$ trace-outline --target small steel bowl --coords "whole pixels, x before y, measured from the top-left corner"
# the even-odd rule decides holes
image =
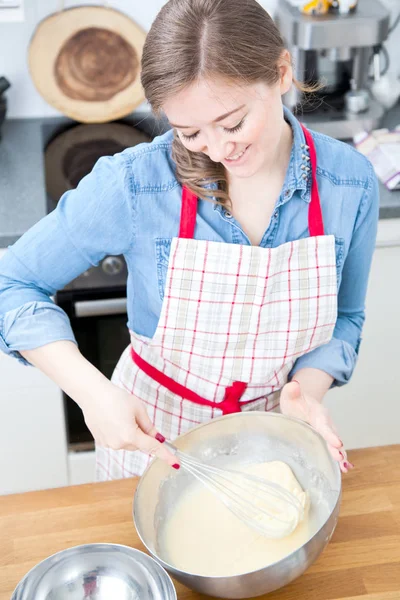
[[[182,469],[176,472],[159,459],[153,461],[142,476],[134,498],[133,517],[137,531],[146,548],[159,563],[178,580],[190,588],[206,595],[229,599],[241,599],[263,595],[286,585],[301,575],[315,561],[331,538],[338,519],[341,495],[341,475],[339,466],[332,458],[322,437],[306,423],[279,414],[251,411],[220,417],[193,429],[173,442],[179,449],[217,466],[227,466],[278,460],[288,463],[303,488],[309,490],[311,497],[310,519],[312,518],[314,532],[306,543],[291,554],[277,562],[254,571],[233,576],[206,576],[183,571],[170,564],[162,549],[162,536],[163,528],[185,488],[193,483],[193,478]],[[215,551],[210,539],[210,552]]]
[[[63,550],[49,557],[38,564],[24,576],[14,591],[10,600],[177,600],[176,592],[171,579],[165,570],[149,556],[140,551],[123,545],[98,543],[78,546]]]

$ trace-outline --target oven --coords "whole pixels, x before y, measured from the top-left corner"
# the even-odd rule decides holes
[[[84,357],[109,379],[123,351],[129,345],[129,334],[127,326],[126,293],[126,286],[120,286],[107,289],[67,290],[59,292],[56,296],[56,302],[68,315],[80,351]],[[64,393],[64,404],[69,452],[77,452],[93,450],[94,446],[93,438],[85,423],[81,409],[68,395]]]

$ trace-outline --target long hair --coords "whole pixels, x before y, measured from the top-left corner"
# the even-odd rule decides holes
[[[269,15],[256,0],[169,0],[159,12],[146,38],[142,58],[141,82],[147,99],[156,115],[160,113],[165,101],[201,78],[220,76],[225,80],[250,84],[262,81],[270,85],[277,83],[280,75],[278,66],[285,44],[277,27]],[[225,169],[221,163],[216,163],[203,153],[190,151],[184,147],[175,130],[172,148],[172,155],[175,162],[178,181],[190,189],[199,197],[206,199],[214,198],[222,204],[229,204],[229,192]],[[293,81],[303,91],[309,91],[307,85]]]

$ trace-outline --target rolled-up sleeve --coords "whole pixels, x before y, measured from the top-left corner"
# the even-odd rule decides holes
[[[365,315],[365,301],[372,258],[375,246],[379,211],[379,188],[377,179],[371,165],[369,165],[369,173],[368,184],[362,196],[348,253],[343,268],[341,282],[338,295],[338,316],[333,335],[330,342],[298,358],[291,372],[290,377],[294,376],[297,371],[304,368],[315,368],[326,372],[334,378],[333,385],[339,386],[347,383],[350,379],[357,361]]]
[[[74,335],[68,318],[64,311],[51,302],[45,301],[41,302],[29,302],[15,309],[8,311],[1,319],[0,350],[7,354],[16,358],[23,364],[28,364],[26,360],[21,356],[19,350],[27,350],[36,348],[54,341],[67,340],[76,343]]]
[[[52,301],[52,295],[89,268],[96,265],[107,255],[125,254],[133,243],[134,236],[131,156],[126,152],[110,157],[104,157],[99,160],[90,174],[83,178],[76,189],[66,192],[60,200],[55,210],[40,221],[11,246],[0,261],[0,350],[26,363],[18,351],[33,349],[58,340],[75,340],[67,315]]]

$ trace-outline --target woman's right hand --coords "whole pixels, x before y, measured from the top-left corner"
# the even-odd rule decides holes
[[[161,443],[164,439],[162,435],[158,433],[151,421],[141,400],[128,392],[108,381],[97,390],[96,395],[80,403],[84,415],[85,421],[95,440],[100,446],[117,450],[123,449],[131,451],[140,450],[152,456],[156,456],[176,468],[179,463],[176,457]]]
[[[26,360],[41,370],[81,406],[86,423],[98,445],[116,450],[139,450],[162,459],[172,466],[179,468],[179,460],[162,444],[163,436],[159,434],[149,418],[142,402],[136,397],[111,382],[82,355],[74,342],[64,340],[60,340],[32,350],[20,351]]]

